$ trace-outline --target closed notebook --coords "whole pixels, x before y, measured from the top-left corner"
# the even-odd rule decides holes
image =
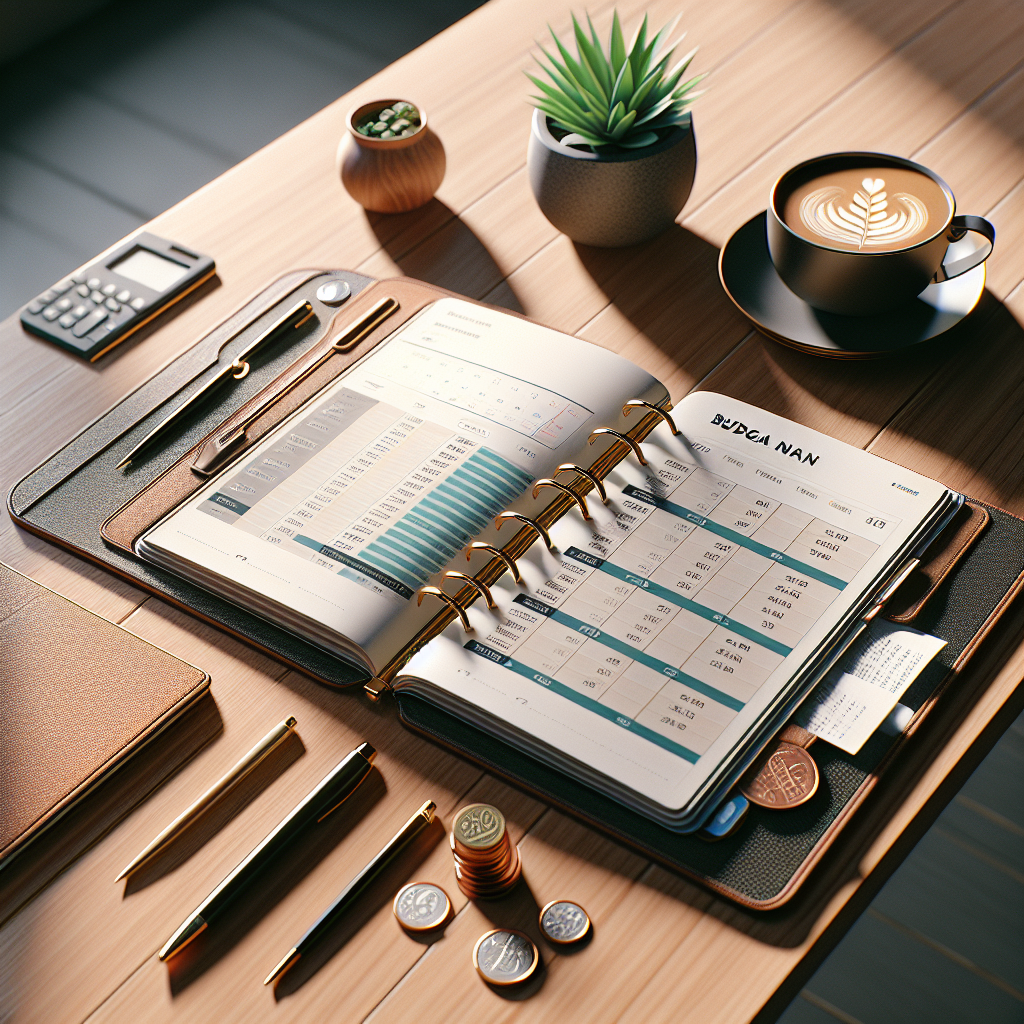
[[[209,689],[209,675],[0,563],[0,848],[0,868],[111,773],[121,767]]]

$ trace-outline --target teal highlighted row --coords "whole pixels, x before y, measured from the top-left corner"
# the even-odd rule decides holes
[[[468,650],[539,684],[578,705],[585,708],[691,763],[695,763],[700,755],[680,744],[636,722],[631,718],[555,680],[476,641],[469,641],[465,646]]]
[[[531,476],[489,449],[481,448],[476,451],[441,483],[422,498],[400,519],[360,551],[363,560],[394,576],[413,588],[418,587],[446,563],[530,482]]]
[[[373,566],[372,578],[378,578],[378,573],[401,583],[403,588],[412,592],[452,558],[456,552],[514,498],[523,491],[532,478],[529,474],[488,449],[482,447],[472,454],[441,483],[436,486],[390,527],[359,551],[359,557],[345,564],[364,573],[366,565]],[[334,549],[310,538],[297,538],[299,542],[315,549],[322,548],[330,558]]]
[[[770,637],[723,614],[700,604],[644,577],[630,572],[610,562],[595,558],[575,548],[570,548],[564,553],[569,557],[595,567],[602,571],[693,613],[707,620],[712,621],[753,642],[784,657],[791,653],[791,648]]]
[[[663,510],[679,518],[692,523],[724,539],[737,544],[841,591],[847,586],[847,582],[822,570],[758,542],[749,537],[723,526],[680,505],[655,496],[638,488],[628,486],[623,490],[629,495]]]

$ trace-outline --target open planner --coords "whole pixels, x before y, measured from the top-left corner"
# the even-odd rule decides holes
[[[373,674],[376,686],[413,694],[678,833],[699,829],[761,750],[882,604],[930,541],[960,508],[964,497],[937,483],[851,446],[723,395],[695,391],[672,410],[667,389],[623,357],[529,321],[454,297],[431,302],[136,540],[136,553]]]

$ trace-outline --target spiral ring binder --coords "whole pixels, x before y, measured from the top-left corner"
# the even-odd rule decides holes
[[[632,438],[613,429],[605,427],[601,427],[594,430],[588,439],[588,443],[592,445],[597,438],[602,435],[610,435],[623,442],[628,444],[633,453],[637,458],[641,465],[646,466],[648,463],[641,450],[638,443]]]
[[[537,521],[526,516],[523,514],[507,510],[500,513],[495,519],[495,528],[500,530],[502,523],[509,519],[521,522],[535,531],[538,537],[542,539],[549,551],[555,552],[555,548],[548,532],[546,528]]]
[[[550,478],[542,478],[537,481],[534,486],[532,491],[532,495],[535,499],[542,487],[553,487],[563,492],[573,499],[579,507],[585,520],[592,520],[585,498],[567,486]]]
[[[417,592],[417,605],[421,606],[424,596],[432,596],[437,597],[446,603],[457,614],[461,621],[465,632],[473,632],[473,628],[470,623],[465,609],[452,598],[438,587],[429,585],[420,588]]]
[[[667,411],[651,403],[637,399],[632,399],[625,403],[622,409],[622,415],[627,418],[634,409],[645,409],[658,415],[669,427],[673,435],[679,436],[681,432],[676,426],[672,417]]]
[[[571,471],[581,475],[588,480],[597,491],[603,503],[607,505],[609,501],[606,490],[602,481],[593,473],[588,469],[578,466],[573,463],[563,463],[555,470],[554,477],[564,471]]]
[[[571,509],[578,506],[589,519],[585,496],[589,489],[595,490],[606,505],[609,501],[602,479],[632,451],[643,465],[648,465],[638,445],[664,420],[676,434],[675,424],[664,409],[638,399],[627,402],[622,414],[627,417],[633,409],[640,409],[644,415],[625,433],[606,427],[597,428],[588,438],[591,444],[601,435],[610,435],[615,441],[588,469],[569,462],[559,465],[553,476],[572,471],[580,478],[579,491],[550,478],[542,478],[534,483],[534,498],[543,486],[554,487],[559,493],[535,518],[510,510],[502,511],[495,519],[495,527],[499,530],[505,521],[514,520],[521,526],[501,548],[481,541],[471,542],[465,549],[468,562],[475,551],[485,551],[491,556],[480,570],[473,575],[448,570],[443,577],[456,579],[463,585],[455,599],[436,586],[422,586],[417,593],[417,604],[421,605],[424,596],[438,597],[445,605],[420,631],[410,645],[392,659],[364,688],[371,700],[378,700],[413,653],[439,634],[458,616],[466,632],[473,632],[465,609],[479,596],[483,596],[489,607],[494,607],[490,589],[508,571],[517,584],[522,580],[515,560],[524,556],[539,537],[552,552],[556,551],[548,530]]]
[[[466,558],[469,562],[473,553],[477,551],[486,551],[491,553],[493,557],[500,559],[505,565],[516,583],[520,583],[522,579],[517,565],[503,550],[483,542],[475,541],[466,547]]]
[[[474,577],[460,571],[448,571],[443,575],[447,578],[454,578],[474,588],[484,599],[488,609],[495,610],[497,606],[493,599],[490,589],[485,585]]]

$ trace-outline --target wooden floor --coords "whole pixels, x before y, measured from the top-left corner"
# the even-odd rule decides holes
[[[474,7],[474,2],[339,4],[324,0],[150,3],[121,0],[0,70],[3,106],[0,116],[0,316],[5,316],[65,272],[214,178]],[[1024,268],[1019,261],[1024,230],[1024,18],[1020,4],[985,0],[936,0],[926,3],[703,0],[680,5],[695,42],[706,42],[701,70],[711,70],[710,92],[695,109],[702,171],[684,225],[711,243],[705,258],[757,207],[749,186],[813,151],[828,119],[847,118],[850,144],[889,149],[933,166],[953,183],[964,211],[991,215],[1000,230],[997,254],[1016,245],[1016,261],[993,259],[988,286],[1018,321],[1024,321]],[[780,1019],[787,1022],[1024,1021],[1024,717],[1007,732]],[[541,283],[574,254],[531,210],[520,247],[488,252],[464,227],[491,230],[485,202],[462,210],[455,195],[445,200],[461,217],[415,247],[391,240],[368,262],[371,272],[417,274],[532,315],[597,341],[621,313],[607,302],[617,286],[596,265],[594,295],[579,308],[564,309],[546,297]],[[18,972],[42,978],[3,942],[32,932],[14,920],[0,929],[0,1021],[114,1019],[146,991],[141,972],[116,992],[104,991],[56,1003],[31,990]],[[240,665],[277,677],[282,670],[240,647],[215,653],[208,630],[189,638],[187,621],[119,585],[100,593],[83,577],[94,607],[147,636],[174,636],[229,681]],[[773,137],[770,119],[744,118],[751,159],[722,166],[731,104],[749,103],[753,91],[767,107],[781,103],[801,112],[785,137]],[[1021,513],[1020,452],[1007,449],[1011,470],[984,470],[997,502]],[[493,178],[493,189],[522,190],[522,116],[515,117],[515,156]],[[3,434],[15,440],[3,484],[32,464],[14,418],[5,416]],[[824,31],[840,53],[848,40],[858,55],[841,74],[810,46]],[[1020,403],[1020,348],[988,368],[1008,375],[1007,401]],[[407,1006],[408,978],[381,1003],[381,1017],[393,1019]],[[840,409],[853,442],[868,445],[877,428]],[[794,67],[820,68],[820,88],[793,94]],[[892,457],[917,442],[910,427],[875,448]],[[797,411],[822,400],[811,386],[787,395]],[[617,878],[637,878],[643,865],[624,856],[612,865]],[[533,843],[557,842],[558,820],[533,827]],[[974,429],[969,412],[950,409],[949,430]],[[463,114],[494,131],[487,106],[472,105]],[[442,952],[424,954],[421,969],[444,972]],[[903,109],[879,101],[895,88],[907,98]],[[778,350],[769,349],[760,371],[776,373]],[[521,825],[529,829],[536,812],[522,800]],[[37,385],[30,368],[20,386],[26,398]],[[125,961],[125,976],[144,965],[142,953]],[[879,109],[886,123],[865,125]],[[629,1016],[626,999],[613,1014]],[[645,1019],[634,1003],[630,1019]]]

